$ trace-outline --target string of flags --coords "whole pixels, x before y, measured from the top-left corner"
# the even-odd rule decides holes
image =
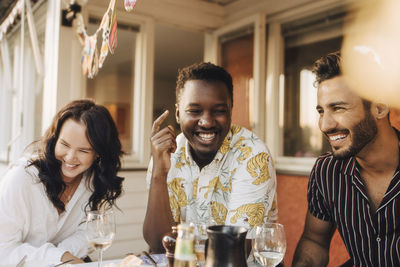
[[[116,0],[110,0],[109,5],[102,19],[99,27],[94,34],[89,36],[86,31],[86,29],[82,15],[79,12],[76,16],[76,32],[81,45],[83,46],[81,60],[82,70],[82,74],[90,78],[94,78],[94,77],[102,67],[109,52],[113,55],[117,45],[117,28],[116,5]],[[132,11],[136,4],[137,0],[124,0],[124,4],[125,10],[129,12]],[[100,50],[100,56],[99,53],[97,43],[98,38],[97,37],[100,32],[102,32],[102,42]]]

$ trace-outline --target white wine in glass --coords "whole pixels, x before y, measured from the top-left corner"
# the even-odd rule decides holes
[[[89,244],[99,252],[98,267],[100,267],[102,262],[103,251],[110,247],[115,236],[116,229],[115,220],[115,216],[112,210],[108,210],[106,211],[89,211],[87,215],[86,228],[86,234]]]
[[[268,223],[265,225],[256,227],[256,236],[253,243],[254,247],[254,256],[259,263],[263,266],[268,267],[274,267],[280,263],[283,259],[284,255],[286,251],[286,239],[283,225],[278,223]]]

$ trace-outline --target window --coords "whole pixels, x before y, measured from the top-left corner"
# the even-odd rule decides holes
[[[267,143],[273,151],[278,171],[284,173],[292,173],[300,175],[308,175],[317,157],[331,148],[318,127],[318,114],[316,110],[317,96],[317,89],[314,85],[315,78],[311,71],[315,60],[328,53],[340,50],[343,36],[343,24],[347,11],[343,6],[327,7],[318,6],[316,8],[311,4],[299,12],[287,11],[291,14],[282,14],[269,18],[269,34],[267,59],[269,63],[267,67],[267,118],[266,123]]]
[[[162,126],[171,125],[174,127],[176,134],[180,133],[180,126],[177,124],[175,116],[175,102],[176,104],[175,91],[178,70],[194,63],[201,62],[204,52],[204,37],[203,33],[194,31],[189,31],[175,27],[156,23],[155,26],[155,46],[154,69],[154,84],[153,115],[151,123],[166,110],[170,110],[170,114],[164,122]]]
[[[89,98],[95,99],[97,103],[104,105],[110,112],[118,129],[119,135],[123,150],[129,155],[132,155],[133,145],[133,123],[134,83],[135,55],[137,34],[139,27],[118,23],[118,46],[114,53],[107,56],[102,67],[93,79],[87,79],[86,94]],[[100,21],[91,17],[88,26],[88,32],[92,33],[96,31]],[[101,33],[98,36],[98,47],[100,47],[101,39]]]
[[[150,156],[149,143],[152,121],[153,100],[154,36],[154,21],[150,18],[142,16],[136,13],[120,12],[118,16],[117,31],[118,45],[113,55],[109,53],[97,75],[92,79],[86,79],[82,96],[93,98],[98,103],[105,105],[109,110],[114,119],[118,129],[123,150],[125,154],[122,163],[124,169],[143,169],[147,167]],[[93,34],[100,24],[100,19],[104,14],[104,7],[100,6],[100,2],[92,2],[85,7],[88,13],[88,34]],[[98,49],[102,46],[98,43]]]
[[[314,61],[325,54],[339,50],[341,42],[341,37],[308,44],[296,44],[296,46],[290,46],[286,37],[285,42],[284,92],[283,114],[279,114],[283,117],[283,156],[292,157],[316,157],[330,149],[329,145],[323,137],[318,127],[318,114],[315,109],[317,101],[317,90],[314,86],[315,76],[310,72]]]
[[[253,25],[229,33],[220,37],[221,49],[221,65],[231,74],[233,82],[233,100],[232,123],[245,127],[251,130],[254,122],[253,115],[253,111],[250,107],[254,106],[254,89],[253,66],[253,59],[254,55],[253,51],[254,43],[254,38]]]
[[[265,103],[265,67],[266,59],[265,55],[266,41],[266,18],[261,13],[243,18],[227,24],[214,31],[205,34],[205,53],[204,57],[205,61],[209,61],[225,67],[232,76],[234,89],[234,102],[232,118],[232,123],[238,124],[250,129],[261,139],[265,139],[266,120]]]

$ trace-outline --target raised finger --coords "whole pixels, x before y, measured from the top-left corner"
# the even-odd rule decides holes
[[[162,124],[169,114],[169,111],[167,110],[163,112],[154,122],[152,128],[152,135],[153,135],[159,131],[160,129],[161,124]]]

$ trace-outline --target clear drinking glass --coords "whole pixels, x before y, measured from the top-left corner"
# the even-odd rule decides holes
[[[196,257],[197,266],[200,267],[204,267],[205,265],[205,244],[208,237],[207,234],[207,226],[209,225],[202,223],[198,223],[194,225],[195,240],[194,238],[194,249]]]
[[[286,249],[286,240],[284,228],[282,224],[276,223],[268,223],[265,225],[256,227],[256,234],[253,245],[254,252],[254,256],[259,263],[263,266],[268,267],[274,267],[279,264],[282,260],[284,256]]]
[[[179,208],[180,212],[180,223],[186,223],[187,215],[187,206],[182,206]]]
[[[115,220],[115,216],[112,210],[105,211],[90,211],[87,213],[86,230],[86,234],[89,244],[97,250],[99,251],[98,267],[100,267],[102,262],[103,251],[110,247],[115,236],[116,230]]]

